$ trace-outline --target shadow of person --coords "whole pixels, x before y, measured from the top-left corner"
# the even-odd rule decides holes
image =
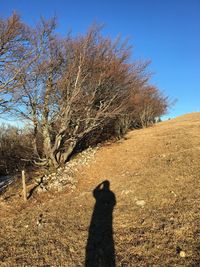
[[[93,190],[93,195],[96,200],[93,212],[89,229],[89,233],[87,243],[86,250],[85,267],[115,267],[115,254],[112,225],[113,217],[112,215],[114,207],[116,204],[116,200],[115,195],[110,189],[110,183],[107,179],[100,184]]]

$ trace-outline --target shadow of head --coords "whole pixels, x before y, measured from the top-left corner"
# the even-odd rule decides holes
[[[103,190],[110,190],[110,182],[107,180],[106,180],[101,183],[101,187],[99,187]]]

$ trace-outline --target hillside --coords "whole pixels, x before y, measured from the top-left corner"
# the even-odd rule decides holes
[[[124,139],[113,143],[106,142],[97,152],[94,159],[86,166],[79,168],[77,175],[78,182],[77,189],[72,192],[65,191],[53,194],[43,193],[31,197],[27,203],[15,196],[6,199],[2,197],[0,203],[0,266],[65,266],[70,267],[87,266],[115,266],[107,264],[110,259],[116,260],[116,266],[200,266],[200,231],[199,208],[200,190],[199,186],[200,164],[200,113],[192,113],[156,125],[146,129],[132,131],[127,134]],[[105,180],[110,180],[110,190],[107,182],[104,183],[103,193],[98,197],[100,190],[97,186]],[[98,201],[94,209],[95,200],[92,193],[96,187],[94,194]],[[88,261],[85,265],[85,254],[87,254]],[[98,256],[94,257],[96,253],[94,245],[98,251]],[[97,264],[101,260],[101,264]]]

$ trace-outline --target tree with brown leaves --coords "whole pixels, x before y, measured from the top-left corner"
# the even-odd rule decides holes
[[[4,63],[3,72],[12,74],[11,81],[16,81],[9,93],[11,106],[10,111],[13,115],[29,121],[33,128],[33,141],[35,158],[38,164],[45,164],[59,166],[67,161],[77,146],[87,137],[96,131],[100,132],[108,128],[110,124],[126,120],[126,129],[128,129],[134,113],[141,118],[138,106],[150,101],[150,97],[159,98],[157,91],[147,90],[148,76],[146,69],[147,63],[130,62],[130,49],[125,42],[123,43],[118,39],[114,42],[109,38],[103,37],[98,26],[91,27],[85,35],[81,35],[75,38],[69,35],[63,39],[55,34],[55,19],[48,21],[41,20],[40,24],[33,29],[21,27],[18,17],[15,18],[16,29],[9,40],[18,44],[16,52],[8,53],[9,57],[4,53]],[[137,94],[142,96],[142,101],[135,109]],[[22,51],[23,60],[17,61],[17,65],[13,59],[19,57],[19,51]],[[12,70],[10,73],[6,66],[10,61],[12,57]],[[0,86],[12,85],[7,78],[8,82],[2,81]],[[157,105],[147,104],[154,109]],[[160,112],[154,113],[150,117],[154,117]],[[19,67],[16,73],[16,66],[21,66]],[[27,36],[24,40],[22,36]],[[7,24],[11,23],[8,19]],[[9,50],[12,47],[8,45]]]

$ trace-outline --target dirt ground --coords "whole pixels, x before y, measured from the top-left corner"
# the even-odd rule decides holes
[[[1,198],[0,203],[0,266],[56,266],[77,267],[114,266],[119,267],[134,266],[200,266],[200,182],[200,113],[192,113],[158,124],[146,129],[132,131],[127,134],[124,139],[112,144],[108,142],[98,150],[95,157],[88,166],[80,168],[77,174],[78,186],[74,192],[51,193],[42,193],[32,196],[25,204],[18,194]]]

